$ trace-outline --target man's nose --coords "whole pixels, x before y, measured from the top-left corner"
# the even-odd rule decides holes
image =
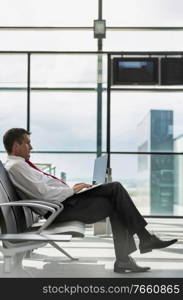
[[[31,144],[30,146],[30,150],[34,149],[33,148]]]

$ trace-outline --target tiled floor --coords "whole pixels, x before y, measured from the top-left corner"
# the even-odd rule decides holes
[[[3,261],[0,255],[0,277],[53,277],[68,278],[72,277],[76,278],[83,277],[81,278],[100,277],[104,278],[111,277],[138,277],[163,278],[167,277],[174,278],[183,277],[183,219],[152,219],[147,222],[149,222],[148,228],[164,239],[174,238],[176,237],[180,240],[175,244],[165,249],[157,250],[141,255],[140,256],[139,251],[134,252],[132,256],[135,258],[139,265],[151,267],[151,271],[144,273],[134,273],[118,274],[113,272],[113,263],[115,259],[112,238],[110,237],[105,237],[93,236],[93,228],[88,228],[84,239],[73,239],[72,242],[66,243],[62,243],[62,246],[72,255],[80,259],[77,261],[70,261],[54,248],[48,245],[46,247],[37,249],[33,253],[31,259],[24,259],[24,271],[20,270],[16,270],[9,274],[3,274],[2,269]]]

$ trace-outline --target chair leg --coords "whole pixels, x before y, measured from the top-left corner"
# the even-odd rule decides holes
[[[10,273],[11,272],[12,262],[12,256],[8,256],[4,255],[4,259],[3,270],[4,273]]]
[[[50,241],[52,242],[48,242],[59,251],[68,257],[73,261],[79,260],[80,259],[76,258],[73,257],[62,248],[59,246],[53,241]]]
[[[16,267],[21,267],[22,269],[22,263],[23,259],[25,256],[25,252],[20,252],[22,253],[18,253],[14,255],[13,260],[13,266]]]
[[[31,253],[32,255],[33,250],[28,250],[27,252],[26,250],[25,258],[26,258],[30,259],[31,257]]]
[[[18,268],[23,269],[22,264],[23,259],[25,254],[25,252],[21,253],[14,253],[8,254],[4,253],[4,257],[3,272],[5,273],[9,273],[18,267]]]
[[[14,275],[12,276],[14,277],[16,273],[16,277],[18,276],[31,278],[33,277],[31,273],[27,270],[23,268],[22,262],[25,254],[25,252],[23,253],[18,253],[14,255],[5,255],[4,258],[3,272],[6,273],[8,275],[5,276],[9,276],[7,277]],[[9,275],[7,273],[12,273]]]

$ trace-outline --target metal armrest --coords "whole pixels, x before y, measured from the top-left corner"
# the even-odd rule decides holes
[[[0,203],[0,208],[4,206],[5,207],[11,206],[34,207],[42,208],[47,210],[51,212],[53,212],[52,213],[44,223],[39,229],[36,233],[40,234],[40,233],[50,225],[57,216],[58,215],[60,214],[64,207],[63,206],[63,205],[59,208],[56,209],[47,205],[38,203],[31,202],[31,200],[25,200],[27,201],[21,200],[20,201],[16,201],[5,203]]]
[[[47,206],[43,204],[36,203],[23,201],[12,201],[14,202],[0,203],[0,207],[7,206],[20,206],[35,207],[42,208],[52,212],[53,214],[55,211],[55,209],[51,207]]]
[[[22,202],[20,203],[27,201],[25,202],[32,203],[30,202],[34,203],[38,203],[42,205],[43,202],[47,207],[48,205],[54,208],[56,208],[56,211],[49,216],[48,218],[38,230],[37,233],[40,233],[48,227],[53,221],[57,216],[58,215],[63,211],[64,207],[62,203],[58,203],[60,204],[58,205],[54,203],[40,200],[28,199],[29,200],[25,200],[15,201],[18,202]]]
[[[20,203],[27,201],[25,202],[32,203],[30,202],[34,203],[38,203],[42,205],[43,202],[47,207],[48,205],[54,208],[56,208],[56,211],[49,216],[48,218],[39,229],[37,232],[38,233],[40,233],[48,227],[53,221],[57,216],[58,215],[63,211],[64,207],[62,203],[58,203],[60,204],[58,205],[54,203],[40,200],[35,199],[37,200],[27,199],[29,200],[25,200],[15,201],[18,202],[22,202]]]
[[[64,208],[63,204],[60,203],[58,204],[52,202],[48,202],[43,200],[33,199],[23,199],[25,200],[14,201],[16,202],[20,202],[20,203],[24,202],[29,203],[36,203],[41,204],[52,207],[56,209],[60,209],[62,206],[62,210]]]

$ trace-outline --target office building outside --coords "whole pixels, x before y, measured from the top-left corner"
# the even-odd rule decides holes
[[[183,196],[182,198],[183,192],[183,157],[181,153],[180,155],[176,155],[175,160],[175,174],[174,178],[175,182],[174,187],[174,214],[178,215],[182,215],[183,213]],[[174,143],[174,152],[178,152],[182,153],[183,151],[183,134],[182,134],[175,138]]]
[[[174,211],[174,155],[159,154],[147,155],[138,155],[138,170],[139,196],[141,199],[143,213],[155,215],[172,215]],[[138,148],[138,152],[173,152],[174,145],[173,136],[173,111],[169,110],[151,110],[138,126],[139,143]]]

